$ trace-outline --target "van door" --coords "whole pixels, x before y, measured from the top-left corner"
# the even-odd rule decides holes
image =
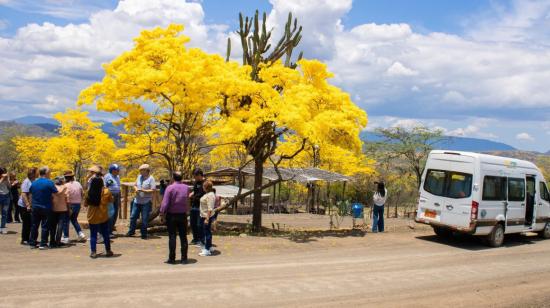
[[[538,201],[536,205],[536,216],[535,220],[539,227],[549,221],[550,211],[550,194],[544,181],[539,179],[539,197]]]
[[[534,224],[536,215],[535,210],[536,212],[536,204],[538,200],[536,190],[536,176],[526,176],[526,198],[525,221],[525,228],[532,228]]]
[[[524,224],[525,224],[526,195],[526,179],[522,178],[508,177],[508,203],[506,219],[506,233],[513,233],[522,232],[525,228]]]

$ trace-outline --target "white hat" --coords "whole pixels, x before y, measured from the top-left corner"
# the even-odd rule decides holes
[[[150,166],[147,164],[142,164],[139,168],[139,170],[150,170]]]

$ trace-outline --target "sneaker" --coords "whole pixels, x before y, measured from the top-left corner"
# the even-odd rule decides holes
[[[128,234],[127,232],[125,236],[128,237],[132,237],[136,234],[134,233],[132,233],[128,232]]]
[[[1,234],[8,234],[8,232],[6,228],[1,228],[0,231]]]
[[[184,265],[189,263],[188,259],[186,257],[185,259],[181,259],[180,263]]]
[[[216,252],[215,251],[214,247],[212,247],[209,249],[210,253]]]
[[[90,258],[95,259],[97,258],[97,254],[94,252],[93,251],[90,255]]]
[[[82,241],[86,240],[86,236],[85,236],[84,232],[80,231],[78,234],[78,238],[81,242]]]
[[[204,249],[200,252],[202,253],[199,253],[199,256],[211,256],[211,252],[208,250]]]
[[[19,243],[22,245],[28,245],[29,244],[28,241],[23,240]]]
[[[46,246],[40,245],[39,248],[39,250],[47,250],[48,248],[48,246]]]
[[[104,243],[104,239],[102,235],[98,235],[97,244],[102,244]]]
[[[114,253],[110,250],[106,252],[105,256],[108,257],[113,257]]]
[[[111,240],[112,239],[116,238],[116,235],[112,233],[110,235]]]
[[[70,242],[69,238],[67,237],[62,237],[60,241],[62,244],[69,244]]]

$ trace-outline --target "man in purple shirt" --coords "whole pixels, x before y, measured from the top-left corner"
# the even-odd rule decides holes
[[[164,263],[171,264],[176,264],[175,258],[176,242],[177,233],[179,233],[181,249],[181,264],[188,264],[187,254],[188,250],[187,231],[187,214],[189,211],[189,187],[181,182],[183,177],[181,172],[173,172],[173,183],[166,188],[160,209],[161,219],[165,221],[168,229],[169,237],[169,259]]]

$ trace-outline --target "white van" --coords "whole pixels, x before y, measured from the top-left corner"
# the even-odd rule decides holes
[[[454,232],[460,232],[475,235],[485,236],[488,244],[494,247],[500,246],[504,240],[504,234],[528,232],[537,232],[542,238],[550,238],[550,195],[541,171],[531,162],[515,159],[468,152],[434,150],[430,152],[422,178],[419,200],[415,222],[431,225],[437,235],[444,236]]]

